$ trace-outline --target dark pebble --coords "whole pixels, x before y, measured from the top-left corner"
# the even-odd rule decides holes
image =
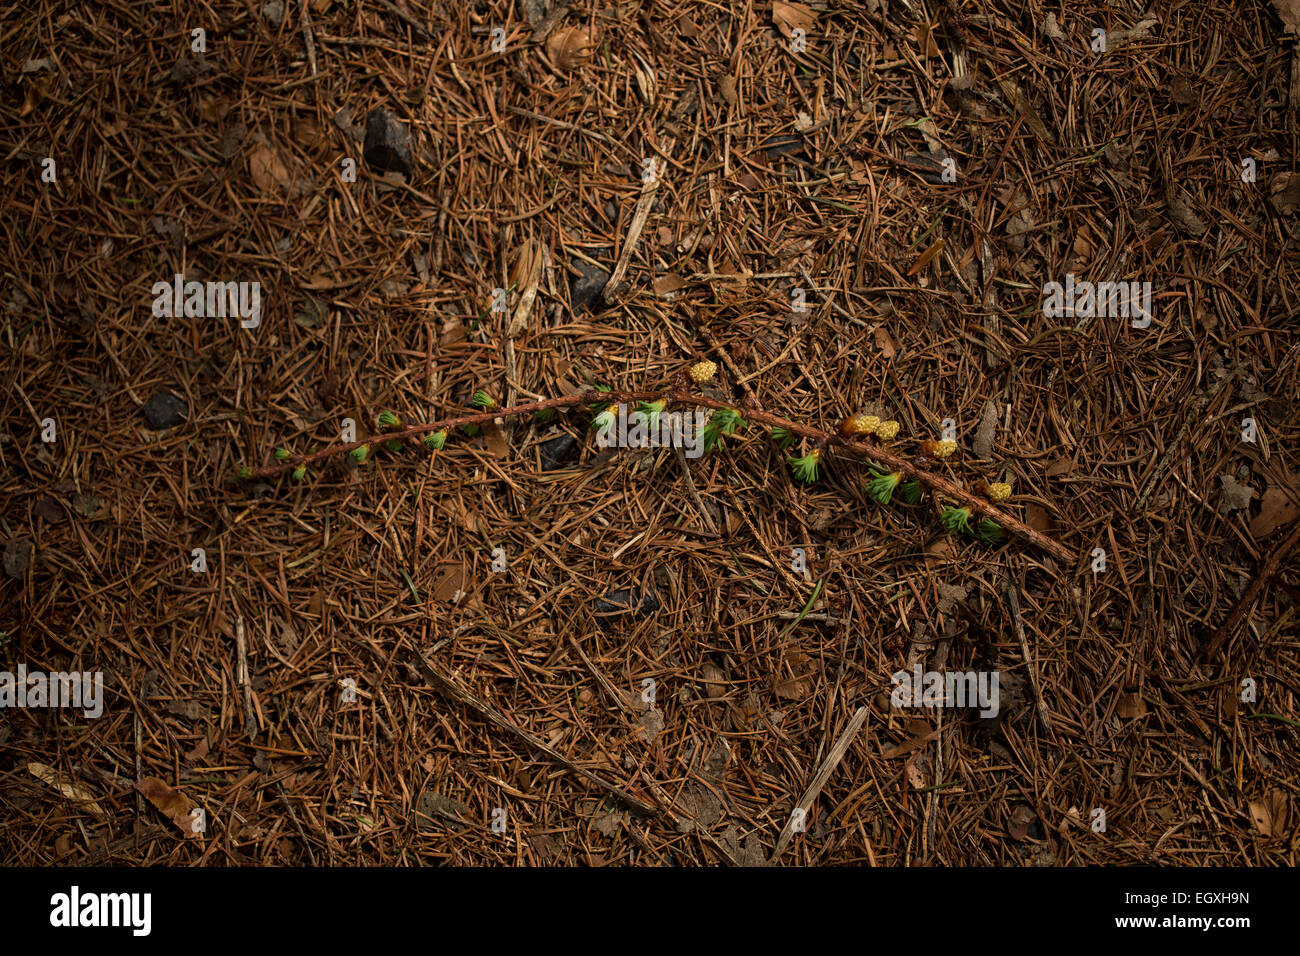
[[[365,161],[373,168],[381,172],[399,172],[410,178],[414,168],[414,159],[412,151],[410,133],[404,124],[391,112],[381,107],[370,111],[367,121],[363,153]]]
[[[556,437],[543,442],[538,446],[541,458],[541,471],[548,472],[564,467],[566,463],[577,458],[578,443],[575,438],[566,432]]]
[[[160,430],[174,427],[184,423],[188,419],[189,411],[187,403],[169,392],[160,392],[148,400],[143,409],[146,422],[151,429]]]
[[[595,311],[600,311],[603,304],[599,299],[611,275],[605,270],[581,259],[574,259],[571,264],[581,274],[571,276],[570,285],[571,308],[575,316],[584,313],[594,302],[596,306]]]

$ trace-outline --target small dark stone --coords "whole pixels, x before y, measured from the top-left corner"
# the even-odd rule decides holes
[[[633,612],[639,617],[645,617],[659,610],[660,604],[655,594],[650,591],[642,592],[636,589],[621,588],[607,592],[602,597],[597,599],[594,605],[594,613],[599,618],[608,619],[618,617]]]
[[[168,392],[161,392],[156,394],[144,405],[143,412],[146,422],[151,429],[160,430],[174,427],[183,423],[187,420],[189,413],[188,405],[185,401]]]
[[[600,310],[601,305],[598,301],[611,275],[603,269],[581,259],[574,259],[571,263],[580,274],[571,276],[570,285],[571,308],[575,316],[587,311],[592,304],[596,303],[596,311]]]
[[[539,449],[541,460],[541,471],[547,472],[562,468],[568,462],[577,457],[578,444],[576,439],[567,432],[540,444]]]
[[[373,168],[381,172],[400,172],[409,179],[414,169],[414,161],[409,130],[392,112],[382,108],[376,108],[368,115],[363,153],[365,161]]]
[[[28,538],[12,540],[6,547],[3,557],[3,565],[5,573],[10,577],[17,580],[22,580],[30,564],[34,550],[34,543]]]

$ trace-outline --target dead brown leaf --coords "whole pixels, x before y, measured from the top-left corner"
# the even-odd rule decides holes
[[[197,838],[201,836],[201,815],[197,803],[159,778],[153,777],[145,777],[135,783],[135,789],[155,807],[179,827],[187,838]]]
[[[255,185],[263,195],[275,192],[277,188],[286,189],[291,185],[291,174],[273,147],[266,145],[259,145],[249,155],[249,171]]]
[[[925,759],[924,754],[916,754],[905,762],[904,770],[907,780],[914,789],[920,789],[928,784],[925,773],[921,766]]]
[[[1260,801],[1250,801],[1249,808],[1251,819],[1259,833],[1266,838],[1283,837],[1287,831],[1287,824],[1289,797],[1284,791],[1275,789],[1267,793]]]
[[[874,332],[875,343],[884,358],[893,358],[897,351],[895,343],[887,330],[883,326],[877,326]]]
[[[555,31],[547,41],[547,55],[560,70],[571,70],[583,65],[589,60],[595,45],[595,39],[582,27],[572,26]]]
[[[938,738],[943,731],[935,729],[892,747],[883,748],[881,754],[886,760],[904,756],[924,746],[933,740]]]
[[[85,788],[71,782],[58,770],[38,762],[29,762],[27,766],[28,772],[56,790],[66,799],[83,804],[97,817],[103,818],[107,816],[103,809],[96,803],[92,794]]]
[[[503,419],[497,419],[484,423],[483,432],[489,453],[498,458],[502,458],[508,456],[510,449],[509,441],[502,426]]]
[[[1282,23],[1285,34],[1300,35],[1300,0],[1272,0],[1273,4]]]
[[[463,593],[463,588],[466,574],[463,566],[458,565],[447,570],[434,586],[432,592],[433,599],[438,602],[456,602]]]
[[[799,29],[804,31],[805,36],[812,31],[816,18],[815,12],[809,7],[801,3],[774,0],[772,14],[773,22],[781,33],[788,38],[792,37],[794,30]]]
[[[687,284],[686,280],[679,276],[674,274],[665,274],[656,278],[653,283],[653,288],[656,295],[661,296],[665,296],[677,291],[686,286]]]
[[[1270,185],[1270,201],[1276,210],[1283,215],[1292,215],[1300,206],[1300,173],[1282,172],[1272,178]]]
[[[910,268],[907,274],[909,277],[914,276],[927,266],[937,255],[944,247],[944,239],[936,239],[918,258]]]
[[[1261,511],[1250,523],[1249,529],[1253,537],[1257,540],[1264,538],[1280,527],[1288,524],[1300,515],[1300,508],[1294,501],[1296,494],[1278,486],[1270,486],[1265,492],[1261,500]]]
[[[1055,523],[1046,509],[1040,505],[1033,503],[1027,503],[1025,509],[1025,521],[1033,529],[1050,536],[1054,531]]]

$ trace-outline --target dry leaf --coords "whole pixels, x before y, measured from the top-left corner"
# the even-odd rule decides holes
[[[998,84],[1003,94],[1024,117],[1027,124],[1034,135],[1048,142],[1055,143],[1055,139],[1042,120],[1027,97],[1023,94],[1015,83],[1004,80],[997,80]]]
[[[916,754],[907,761],[904,767],[905,775],[908,781],[914,789],[920,789],[927,784],[926,775],[919,764],[925,759],[923,754]]]
[[[1268,838],[1285,836],[1288,811],[1288,795],[1283,791],[1275,789],[1271,791],[1260,801],[1250,801],[1249,808],[1252,821],[1262,836]]]
[[[28,762],[27,769],[31,774],[58,791],[66,799],[84,804],[96,816],[104,819],[107,815],[95,801],[94,797],[89,791],[79,785],[68,782],[63,774],[49,766],[34,762]]]
[[[527,288],[529,284],[535,281],[535,277],[542,264],[542,251],[540,243],[535,239],[530,239],[521,246],[508,280],[516,289],[523,290]]]
[[[924,734],[912,738],[896,746],[884,748],[881,753],[882,757],[889,759],[903,756],[924,746],[941,735],[942,731],[937,728]]]
[[[988,459],[992,457],[994,442],[999,416],[999,406],[989,399],[984,406],[982,417],[972,444],[975,457],[981,459]]]
[[[912,265],[907,274],[909,277],[914,276],[927,266],[937,255],[944,247],[944,239],[938,239],[928,247]]]
[[[1167,196],[1167,207],[1170,218],[1178,228],[1192,236],[1200,236],[1205,232],[1206,228],[1203,222],[1194,212],[1189,204],[1183,197],[1181,190],[1175,189],[1169,192]]]
[[[1045,473],[1048,477],[1054,477],[1069,474],[1073,472],[1075,463],[1071,457],[1067,456],[1057,459],[1048,466]]]
[[[462,589],[465,581],[465,571],[461,565],[448,569],[434,586],[432,592],[433,599],[438,602],[456,602],[464,593]]]
[[[337,287],[339,284],[329,277],[319,273],[315,273],[305,282],[300,284],[300,288],[316,291],[327,290]]]
[[[1232,474],[1224,474],[1219,476],[1222,486],[1222,499],[1225,510],[1230,511],[1248,508],[1255,494],[1255,490],[1251,486],[1241,483]]]
[[[1285,34],[1300,35],[1300,0],[1273,0],[1273,5],[1283,25]]]
[[[504,419],[495,419],[484,424],[483,432],[489,453],[498,458],[506,457],[510,450],[509,442],[502,426]]]
[[[561,70],[571,70],[586,63],[590,58],[595,42],[585,29],[577,26],[560,29],[554,32],[547,41],[547,53],[552,62]]]
[[[655,279],[653,283],[653,288],[656,295],[661,296],[665,296],[677,291],[686,286],[687,284],[686,280],[679,276],[674,274],[665,274]]]
[[[18,114],[20,118],[25,117],[34,110],[43,97],[43,92],[36,82],[28,84],[24,97],[23,105]]]
[[[529,239],[522,247],[510,277],[511,284],[521,291],[520,299],[507,329],[507,336],[512,338],[527,328],[536,298],[544,258],[541,243],[534,239]]]
[[[175,823],[189,839],[201,837],[201,822],[203,818],[197,803],[159,778],[153,777],[145,777],[135,783],[135,789],[148,800],[156,808]]]
[[[811,32],[815,22],[816,15],[811,8],[801,3],[789,2],[782,0],[774,0],[772,16],[774,24],[783,35],[788,38],[792,37],[794,30],[799,29],[803,31],[805,36]]]
[[[1054,522],[1046,509],[1040,505],[1032,503],[1027,503],[1025,509],[1025,521],[1033,529],[1050,536],[1054,529]]]
[[[897,350],[894,341],[882,324],[876,327],[874,331],[875,344],[880,351],[883,357],[887,359],[894,357]]]
[[[718,81],[718,90],[725,101],[731,106],[735,107],[738,103],[737,87],[735,79],[729,75],[722,75]]]
[[[1300,173],[1282,172],[1272,179],[1270,185],[1270,201],[1276,210],[1283,215],[1290,215],[1300,208]]]
[[[1135,692],[1122,694],[1118,704],[1117,711],[1120,717],[1128,719],[1142,717],[1148,712],[1143,698],[1140,692]]]
[[[1251,534],[1257,540],[1264,538],[1281,526],[1288,524],[1300,514],[1300,507],[1293,502],[1292,495],[1279,486],[1270,486],[1262,496],[1260,513],[1251,521],[1249,528]]]
[[[276,186],[286,190],[291,183],[291,176],[288,170],[274,149],[268,145],[260,145],[249,155],[249,170],[254,183],[261,193],[266,194],[273,192]]]
[[[921,22],[916,26],[915,36],[923,58],[927,59],[941,57],[941,52],[935,39],[933,30],[928,24]]]

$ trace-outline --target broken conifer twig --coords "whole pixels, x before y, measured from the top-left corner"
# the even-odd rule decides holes
[[[384,440],[391,449],[404,440],[429,434],[428,447],[440,451],[450,429],[480,426],[486,422],[578,405],[635,404],[652,422],[669,406],[705,408],[728,417],[730,435],[748,419],[766,425],[775,436],[808,439],[814,449],[802,458],[789,459],[796,476],[809,483],[817,479],[817,463],[827,448],[834,447],[892,469],[891,473],[958,503],[959,507],[946,506],[941,517],[945,528],[952,534],[971,533],[987,539],[1004,529],[1069,566],[1078,561],[1075,552],[997,506],[994,501],[967,490],[919,464],[928,458],[946,459],[956,447],[954,442],[927,439],[921,443],[921,456],[913,461],[881,444],[861,440],[866,433],[893,438],[898,432],[897,422],[881,422],[873,416],[852,416],[832,432],[790,421],[746,403],[732,404],[690,391],[689,382],[699,385],[711,375],[712,363],[696,363],[688,377],[680,375],[675,386],[655,391],[626,391],[592,388],[568,395],[506,408],[498,407],[487,393],[475,392],[474,402],[483,412],[380,432],[371,438],[336,444],[306,455],[295,455],[284,449],[276,449],[276,464],[256,469],[243,468],[237,476],[243,480],[272,477],[291,470],[296,481],[304,478],[307,464],[347,452],[361,464],[369,458],[371,441]],[[378,418],[381,428],[401,424],[395,413],[385,412]],[[603,432],[613,423],[610,414],[600,414],[594,424]],[[984,518],[977,530],[970,527],[972,517]],[[1004,501],[1004,494],[989,496]]]

